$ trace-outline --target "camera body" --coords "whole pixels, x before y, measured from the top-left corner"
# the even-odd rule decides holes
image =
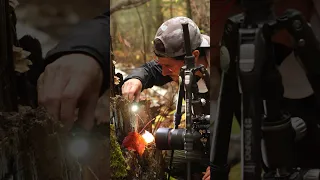
[[[192,127],[193,150],[200,151],[205,155],[209,154],[210,146],[209,147],[210,137],[210,129],[209,131],[210,123],[210,115],[206,115],[202,114],[204,115],[198,115],[194,116],[193,120]],[[184,150],[184,142],[186,131],[186,129],[182,128],[175,129],[171,128],[160,128],[156,131],[155,136],[155,142],[158,149],[163,150]]]

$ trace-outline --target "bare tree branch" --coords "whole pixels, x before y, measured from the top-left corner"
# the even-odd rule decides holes
[[[151,0],[121,0],[123,1],[118,1],[118,3],[114,5],[110,8],[110,14],[111,14],[117,11],[127,9],[133,8],[144,4],[150,1]]]
[[[139,19],[142,30],[143,44],[143,48],[144,50],[143,51],[144,63],[146,63],[146,47],[145,36],[143,23],[138,9],[137,7],[136,9]]]

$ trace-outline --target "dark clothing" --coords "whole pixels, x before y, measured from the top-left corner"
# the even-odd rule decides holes
[[[109,88],[110,70],[110,14],[108,10],[106,12],[98,16],[91,20],[87,21],[81,23],[72,30],[68,36],[64,38],[57,46],[47,53],[46,60],[46,65],[53,62],[61,56],[73,53],[82,53],[90,56],[94,58],[99,64],[103,72],[103,83],[101,89],[101,94],[107,89]]]
[[[162,73],[162,67],[156,61],[152,60],[153,61],[148,62],[140,67],[133,70],[131,74],[126,77],[124,81],[133,78],[139,79],[142,83],[143,87],[142,90],[149,88],[150,88],[155,85],[157,86],[161,86],[166,84],[167,83],[172,81],[172,80],[170,76],[163,76]]]
[[[142,83],[143,87],[142,90],[153,87],[154,86],[161,86],[166,84],[167,83],[172,81],[172,78],[169,76],[163,76],[162,73],[162,67],[156,61],[152,60],[153,61],[148,62],[140,67],[133,70],[132,73],[125,78],[124,81],[134,78],[139,79]],[[208,92],[206,93],[200,93],[198,94],[200,98],[204,98],[205,99],[209,102],[209,94]],[[209,104],[211,103],[207,103],[207,105],[203,107],[203,110],[204,114],[210,114],[210,109]],[[197,81],[201,80],[199,76],[195,76],[196,80]]]

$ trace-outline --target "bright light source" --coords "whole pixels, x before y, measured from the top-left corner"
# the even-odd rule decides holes
[[[83,157],[88,151],[89,147],[88,142],[84,139],[74,139],[71,143],[69,147],[69,149],[70,153],[76,157]]]
[[[146,131],[145,132],[142,136],[144,139],[148,144],[154,141],[156,139],[154,137],[150,132]]]
[[[139,108],[137,104],[132,104],[131,109],[132,112],[137,112]]]

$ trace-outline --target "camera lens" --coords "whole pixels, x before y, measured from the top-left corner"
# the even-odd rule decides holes
[[[155,140],[157,148],[161,150],[173,150],[171,149],[178,150],[183,150],[184,148],[184,139],[185,129],[181,129],[163,128],[159,128],[156,132],[155,136]]]
[[[155,136],[155,141],[157,149],[162,150],[184,150],[184,141],[186,130],[184,129],[163,128],[162,128],[160,128],[156,131]],[[202,136],[198,131],[194,131],[193,133],[192,131],[193,146],[194,150],[200,149],[204,147],[203,146],[201,140],[200,140]]]

